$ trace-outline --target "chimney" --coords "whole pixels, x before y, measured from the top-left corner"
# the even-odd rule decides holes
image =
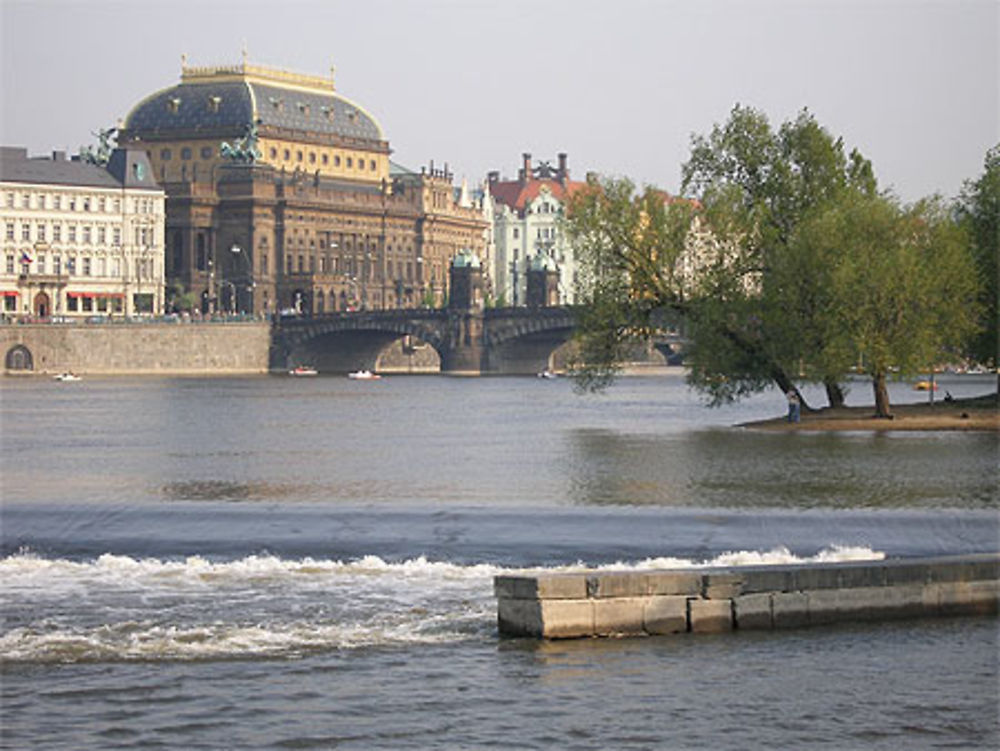
[[[530,180],[532,176],[531,159],[531,153],[522,153],[523,165],[521,172],[521,178],[524,183]]]
[[[52,153],[52,162],[62,162],[66,161],[66,152],[59,150],[53,150]]]
[[[487,176],[489,183],[494,183],[499,181],[500,175],[500,171],[490,171]]]
[[[564,183],[569,179],[569,173],[567,165],[567,153],[558,153],[558,171],[557,175],[559,180]]]

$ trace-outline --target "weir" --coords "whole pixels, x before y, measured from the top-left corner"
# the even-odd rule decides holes
[[[645,571],[618,571],[496,576],[493,584],[498,601],[498,622],[501,635],[538,637],[546,639],[687,633],[715,633],[739,630],[781,629],[814,625],[944,615],[997,614],[1000,591],[1000,553],[947,557],[855,562]]]

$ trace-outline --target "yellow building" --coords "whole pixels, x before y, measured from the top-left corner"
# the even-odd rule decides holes
[[[449,260],[462,248],[481,253],[487,224],[479,207],[458,205],[451,173],[446,169],[405,170],[390,162],[391,146],[375,118],[364,108],[339,94],[331,78],[297,74],[244,63],[235,66],[183,67],[180,83],[153,94],[132,108],[118,140],[145,148],[155,175],[167,192],[166,273],[174,292],[192,292],[200,298],[203,311],[273,312],[290,309],[307,314],[354,308],[390,308],[439,303],[447,293]]]

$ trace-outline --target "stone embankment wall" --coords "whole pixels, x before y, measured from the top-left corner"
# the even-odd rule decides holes
[[[724,632],[739,629],[776,629],[842,622],[960,614],[997,614],[1000,591],[1000,553],[956,557],[811,565],[746,567],[719,569],[552,574],[495,577],[497,601],[500,634],[550,638]]]
[[[0,351],[4,356],[5,374],[47,374],[71,371],[80,374],[247,374],[267,372],[270,343],[270,325],[264,322],[144,323],[7,325],[0,327]],[[23,362],[25,348],[30,355],[31,370],[10,370],[15,360]],[[15,348],[21,352],[20,358],[10,356]]]

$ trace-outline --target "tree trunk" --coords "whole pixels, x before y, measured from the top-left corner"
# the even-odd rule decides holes
[[[876,418],[885,419],[892,419],[893,415],[892,416],[889,398],[886,380],[886,373],[882,371],[873,374],[873,388],[875,400],[876,414]]]
[[[777,386],[781,389],[782,393],[786,394],[790,391],[794,391],[798,397],[801,409],[805,411],[815,411],[808,404],[799,390],[785,371],[777,366],[772,366],[772,378]]]
[[[845,394],[840,384],[835,381],[830,380],[824,382],[827,398],[829,403],[829,407],[834,408],[844,407],[845,401]]]

